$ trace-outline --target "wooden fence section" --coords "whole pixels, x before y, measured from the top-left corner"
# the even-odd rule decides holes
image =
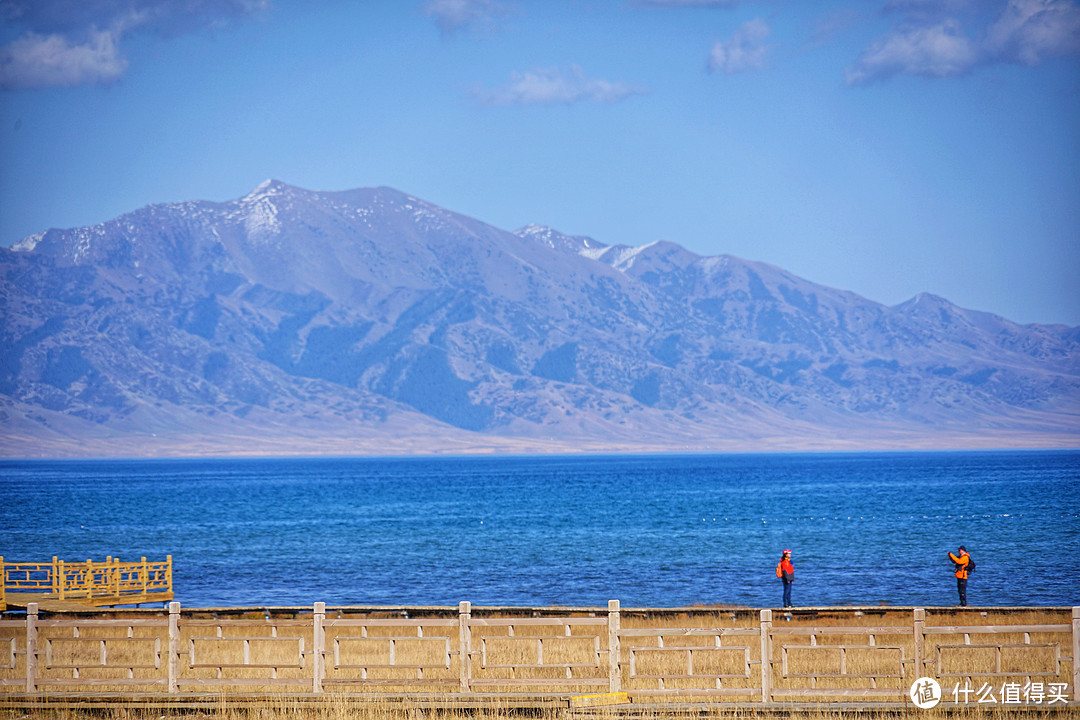
[[[155,602],[171,600],[173,583],[172,560],[171,554],[163,561],[149,561],[144,557],[138,562],[122,562],[117,558],[108,557],[104,562],[69,562],[53,557],[51,562],[9,562],[0,555],[0,611],[5,611],[8,606],[25,607],[31,602],[72,601],[92,606]]]
[[[475,615],[469,602],[460,603],[456,616],[408,618],[405,613],[380,612],[357,618],[341,610],[328,614],[322,602],[296,618],[270,618],[268,612],[248,613],[244,617],[210,618],[182,614],[179,603],[171,603],[167,615],[133,618],[42,616],[33,604],[23,619],[0,619],[0,694],[58,695],[78,691],[137,691],[165,696],[213,688],[220,692],[393,693],[422,691],[462,697],[511,692],[541,694],[624,693],[630,698],[710,698],[768,705],[779,702],[856,700],[866,703],[902,701],[918,677],[936,678],[946,696],[961,685],[1004,690],[1024,684],[1054,702],[1080,702],[1080,608],[1047,610],[1041,615],[1066,622],[1038,623],[1005,607],[991,611],[993,624],[978,624],[979,614],[960,615],[962,624],[946,625],[953,617],[940,612],[928,620],[926,610],[882,612],[877,620],[853,611],[830,609],[827,620],[763,610],[756,614],[715,611],[658,614],[624,611],[613,601],[604,609],[547,611],[528,617]]]

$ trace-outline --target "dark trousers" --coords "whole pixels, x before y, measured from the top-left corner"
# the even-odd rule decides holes
[[[967,590],[967,579],[957,578],[957,587],[959,598],[959,604],[962,606],[967,606],[967,598],[966,594]]]
[[[785,580],[783,583],[783,607],[792,607],[791,595],[792,587],[793,582]]]

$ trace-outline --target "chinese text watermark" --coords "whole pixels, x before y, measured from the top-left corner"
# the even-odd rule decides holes
[[[999,686],[984,682],[977,688],[967,681],[962,684],[957,682],[950,691],[944,692],[937,681],[928,677],[921,677],[912,684],[909,694],[913,703],[921,709],[931,709],[945,699],[957,704],[1043,705],[1068,704],[1068,683],[1018,682],[1004,682]]]

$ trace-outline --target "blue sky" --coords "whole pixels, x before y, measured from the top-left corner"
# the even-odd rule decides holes
[[[317,191],[388,185],[508,230],[533,222],[605,242],[638,245],[666,238],[704,255],[726,254],[773,263],[811,280],[892,305],[925,291],[1020,322],[1080,324],[1080,4],[1071,0],[367,0],[0,0],[0,246],[45,229],[95,224],[151,203],[239,198],[268,177]]]

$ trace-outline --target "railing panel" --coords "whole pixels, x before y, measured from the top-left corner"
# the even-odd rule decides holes
[[[150,691],[167,689],[163,674],[167,644],[167,618],[142,619],[49,618],[36,620],[34,651],[34,685],[39,689],[56,688],[66,690],[85,688],[141,689]]]
[[[628,668],[625,674],[627,692],[643,696],[715,696],[719,698],[734,696],[760,696],[760,677],[760,627],[676,627],[624,628],[621,632]]]
[[[915,642],[913,624],[898,626],[828,626],[792,627],[785,624],[771,627],[772,697],[789,699],[830,697],[899,698],[907,695],[911,681],[907,679],[914,666]]]
[[[981,697],[1004,693],[1007,688],[1053,688],[1060,700],[1061,690],[1072,684],[1072,701],[1080,701],[1076,672],[1079,662],[1076,658],[1079,629],[1075,624],[1057,623],[1018,623],[1014,625],[977,625],[973,624],[928,626],[923,629],[927,672],[938,678],[947,698],[962,702],[978,693]],[[1069,677],[1065,663],[1071,666],[1073,677]]]
[[[309,673],[313,626],[311,620],[289,619],[239,619],[213,620],[181,618],[177,623],[179,665],[170,683],[181,690],[186,687],[235,687],[257,692],[259,688],[277,689],[283,687],[311,687],[312,679]]]
[[[459,620],[386,618],[360,619],[340,619],[326,618],[323,623],[325,638],[325,672],[321,684],[353,689],[369,686],[384,688],[395,686],[405,689],[424,687],[453,687],[459,684],[459,673],[455,667],[459,653],[456,648],[459,625]]]
[[[486,687],[504,690],[531,688],[546,688],[557,691],[573,688],[591,691],[610,686],[608,667],[609,622],[607,618],[583,617],[536,617],[532,618],[469,618],[466,626],[473,670],[469,683],[472,688]]]
[[[3,584],[8,591],[41,591],[46,592],[52,590],[53,563],[14,563],[6,560],[3,567]]]

